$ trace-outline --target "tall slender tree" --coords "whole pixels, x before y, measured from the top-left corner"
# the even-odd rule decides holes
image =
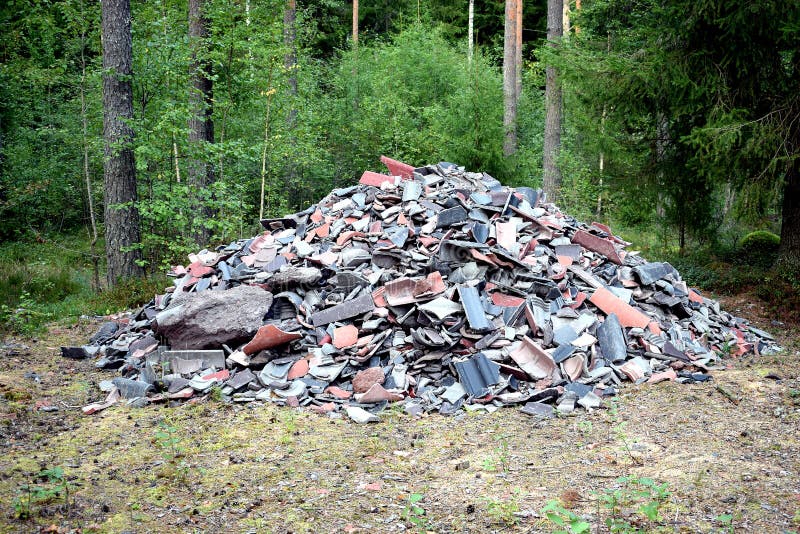
[[[103,65],[104,195],[104,210],[106,237],[107,277],[110,286],[115,285],[120,279],[143,275],[143,269],[137,262],[141,257],[141,251],[135,247],[140,241],[139,214],[136,205],[137,198],[135,164],[132,144],[134,135],[130,122],[133,118],[133,97],[131,81],[132,67],[132,46],[130,0],[101,0],[101,32]]]
[[[294,128],[297,112],[294,101],[298,93],[297,68],[296,27],[296,0],[287,0],[284,12],[284,25],[283,29],[284,45],[286,49],[284,57],[284,66],[287,72],[287,78],[291,103],[290,109],[287,118],[288,126],[291,131]]]
[[[515,46],[515,96],[516,104],[518,107],[522,89],[522,64],[523,30],[523,0],[516,0],[516,11]]]
[[[562,93],[556,69],[553,65],[547,65],[546,70],[545,103],[546,110],[543,155],[543,188],[549,199],[554,202],[558,200],[562,179],[556,160],[561,144],[562,116]],[[548,46],[557,47],[563,34],[563,0],[547,0],[547,34]]]
[[[208,206],[203,197],[208,194],[208,188],[214,181],[214,168],[207,160],[207,144],[214,142],[213,105],[213,83],[211,77],[211,64],[208,57],[209,22],[204,12],[205,8],[205,0],[189,0],[188,5],[189,29],[189,40],[192,47],[190,69],[191,84],[189,97],[191,110],[189,121],[189,140],[193,147],[194,154],[187,166],[189,184],[193,190],[198,213],[200,220],[194,225],[194,238],[201,244],[207,243],[211,237],[210,231],[204,223],[213,216],[213,211]]]
[[[505,0],[505,7],[503,74],[504,118],[504,136],[503,151],[506,156],[510,156],[516,153],[517,147],[517,84],[516,80],[517,66],[516,38],[517,30],[517,0]]]
[[[359,25],[359,5],[358,0],[353,0],[352,11],[352,39],[353,47],[357,48],[358,43]]]
[[[468,62],[470,65],[472,61],[474,42],[474,0],[469,0],[468,7]]]
[[[284,11],[283,28],[283,34],[285,51],[284,58],[284,67],[288,76],[287,80],[289,92],[289,110],[287,116],[287,126],[291,151],[286,171],[286,180],[290,191],[294,191],[296,183],[296,173],[295,148],[296,144],[295,129],[297,113],[296,102],[298,91],[297,68],[296,27],[296,0],[287,0]]]

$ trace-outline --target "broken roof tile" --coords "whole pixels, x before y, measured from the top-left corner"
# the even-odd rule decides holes
[[[602,254],[610,261],[619,265],[623,263],[622,259],[617,251],[615,244],[611,241],[588,233],[582,230],[578,230],[572,237],[572,241],[584,247],[589,250]]]
[[[282,330],[275,325],[269,324],[260,327],[252,340],[246,345],[242,349],[245,354],[251,355],[265,349],[270,349],[282,345],[291,341],[303,337],[299,332],[289,332]]]
[[[482,397],[489,393],[489,386],[496,384],[499,380],[499,365],[489,359],[482,353],[478,353],[467,359],[454,361],[460,382],[469,395],[477,397]]]
[[[517,348],[508,355],[533,379],[536,380],[547,378],[551,376],[556,367],[552,357],[539,345],[529,337],[524,336],[518,344]]]
[[[385,164],[393,176],[400,176],[404,178],[411,178],[415,169],[411,166],[404,163],[382,155],[379,160]]]

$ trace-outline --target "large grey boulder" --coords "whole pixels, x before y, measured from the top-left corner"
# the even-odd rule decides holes
[[[172,349],[194,349],[217,348],[224,343],[249,341],[263,323],[263,318],[271,306],[273,298],[272,294],[256,286],[242,285],[226,291],[204,291],[197,293],[176,293],[168,308],[156,315],[156,332],[167,338]]]

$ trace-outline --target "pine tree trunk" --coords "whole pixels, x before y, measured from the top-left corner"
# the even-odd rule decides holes
[[[510,156],[516,153],[517,147],[517,111],[516,88],[516,62],[517,56],[516,52],[517,12],[517,0],[506,0],[505,7],[504,46],[503,73],[504,115],[504,139],[503,150],[505,156]]]
[[[136,263],[141,257],[141,250],[129,248],[140,243],[139,215],[135,204],[137,200],[135,166],[132,142],[134,133],[130,125],[133,115],[133,97],[131,80],[132,68],[132,46],[130,0],[101,0],[102,19],[101,26],[103,68],[104,148],[104,212],[106,236],[107,278],[109,286],[113,286],[121,279],[143,275],[143,268]]]
[[[543,155],[543,188],[549,200],[553,202],[558,202],[562,179],[561,174],[556,162],[561,143],[562,115],[562,94],[558,79],[557,72],[554,66],[548,64],[546,71],[545,103],[546,109]],[[548,46],[557,47],[563,33],[563,0],[548,0],[547,30]]]
[[[783,194],[782,213],[781,240],[777,265],[777,270],[784,276],[796,281],[800,280],[800,163],[797,158],[800,150],[800,126],[795,122],[788,145],[790,155],[794,156],[789,162],[785,178]]]
[[[214,181],[214,168],[206,159],[206,143],[214,143],[214,129],[212,117],[213,109],[213,87],[211,77],[211,65],[205,49],[209,35],[208,21],[203,12],[204,8],[204,0],[189,0],[189,38],[192,49],[192,57],[190,67],[191,86],[190,97],[189,141],[194,154],[187,164],[188,183],[194,191],[196,210],[200,220],[195,222],[193,230],[195,240],[201,245],[205,245],[211,238],[210,230],[203,224],[214,216],[213,211],[201,197],[208,194],[208,188]]]

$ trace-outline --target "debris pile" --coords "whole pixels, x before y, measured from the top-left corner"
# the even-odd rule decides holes
[[[770,335],[721,310],[718,303],[689,288],[669,263],[647,263],[601,223],[582,224],[544,201],[539,190],[505,187],[486,173],[472,173],[448,162],[417,168],[383,157],[391,175],[365,172],[358,185],[337,190],[300,213],[263,221],[263,234],[191,256],[191,265],[174,267],[175,284],[126,322],[107,322],[86,346],[61,348],[66,358],[96,357],[99,368],[118,369],[122,375],[100,385],[109,394],[105,401],[83,408],[90,414],[125,398],[132,403],[177,402],[214,393],[233,402],[267,401],[292,406],[305,406],[322,413],[344,413],[356,422],[372,422],[388,403],[400,403],[410,415],[434,411],[449,415],[463,409],[492,411],[501,406],[518,405],[524,413],[540,417],[597,407],[624,382],[705,381],[721,353],[738,355],[774,349]]]

